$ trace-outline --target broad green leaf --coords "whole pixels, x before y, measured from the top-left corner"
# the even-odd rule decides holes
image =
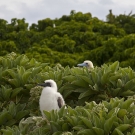
[[[5,124],[7,121],[7,117],[9,114],[9,112],[5,111],[3,111],[0,115],[0,124],[1,126]]]
[[[121,124],[116,128],[115,128],[112,134],[113,135],[117,135],[115,134],[119,132],[116,131],[121,131],[118,133],[121,133],[129,129],[131,126],[130,124]]]
[[[86,128],[86,125],[85,127],[83,123],[82,125],[78,125],[73,127],[73,129],[78,131],[82,130]]]
[[[80,118],[84,123],[87,127],[91,129],[93,126],[91,120],[88,120],[88,119],[84,117],[80,117]]]
[[[96,82],[97,84],[99,80],[99,77],[97,73],[96,72],[92,72],[91,75],[93,83],[93,86]]]
[[[92,128],[95,132],[97,135],[104,135],[104,130],[96,127],[92,127]]]
[[[121,78],[122,75],[118,74],[115,75],[115,73],[113,77],[112,75],[109,79],[109,81],[113,83],[115,81],[116,81]]]
[[[72,91],[75,92],[81,93],[85,91],[85,88],[78,88]]]
[[[118,70],[119,66],[119,62],[117,61],[115,62],[108,67],[114,72]]]
[[[21,119],[29,114],[29,111],[28,110],[24,110],[24,111],[17,112],[16,116],[15,117],[16,120],[20,120]]]
[[[130,106],[134,101],[133,99],[129,99],[124,102],[123,103],[121,106],[121,109],[128,109]]]
[[[78,133],[76,134],[81,135],[95,135],[95,132],[91,129],[85,129],[78,131]]]
[[[13,131],[8,130],[6,129],[2,129],[3,135],[13,135]]]
[[[56,132],[51,135],[61,135],[62,133],[62,131],[56,131]]]
[[[72,109],[69,105],[68,107],[68,111],[69,115],[73,116],[71,115],[77,115],[77,113],[75,109]]]
[[[28,83],[28,80],[31,74],[31,72],[26,71],[22,76],[22,80],[23,82],[21,83],[25,84]]]
[[[118,79],[117,82],[117,87],[119,88],[123,87],[123,83],[121,79]]]
[[[71,117],[67,116],[66,115],[66,120],[67,118],[68,122],[71,126],[75,126],[76,125]]]
[[[101,77],[101,84],[104,85],[108,83],[111,71],[110,71],[106,73],[104,73]]]
[[[7,71],[9,75],[13,78],[16,78],[17,75],[15,71],[11,69],[8,69]]]
[[[94,126],[99,128],[103,129],[104,124],[102,123],[104,123],[96,114],[92,114]]]
[[[20,62],[20,66],[22,66],[26,65],[29,61],[29,60],[26,55],[24,55]]]
[[[82,98],[90,96],[94,94],[96,94],[96,92],[91,90],[87,90],[87,91],[80,94],[78,98],[78,99],[82,99]]]
[[[20,87],[21,82],[20,79],[19,80],[16,76],[15,79],[8,79],[9,84],[15,86],[16,87]]]
[[[21,92],[22,88],[20,88],[22,87],[18,88],[12,90],[11,98],[15,98],[14,97]]]
[[[133,129],[132,127],[131,135],[135,135],[135,126]]]
[[[50,120],[50,124],[52,131],[53,129],[53,133],[54,132],[63,130],[61,128],[61,124],[60,126],[57,122],[51,121]]]
[[[17,72],[19,76],[22,76],[25,72],[26,71],[24,67],[22,66],[17,66]]]
[[[124,89],[127,90],[134,90],[135,88],[135,84],[134,86],[135,82],[135,79],[133,79],[129,81],[124,85]]]
[[[68,131],[69,130],[69,126],[68,123],[64,123],[62,126],[62,130],[64,131]]]
[[[24,55],[19,55],[15,60],[16,65],[20,65],[21,60],[23,59]]]
[[[88,83],[83,80],[74,80],[72,83],[72,84],[80,87],[84,87],[84,88],[88,87]]]
[[[1,96],[4,100],[9,100],[10,96],[12,92],[12,88],[7,88],[2,85],[1,88],[2,86],[1,90],[0,88]]]
[[[105,134],[109,134],[110,131],[111,133],[111,129],[113,125],[114,121],[116,121],[116,119],[117,119],[115,115],[113,116],[112,114],[112,117],[111,117],[105,121],[104,128]]]
[[[119,110],[117,116],[118,114],[118,117],[122,118],[127,114],[127,110],[125,109],[121,109]]]
[[[9,120],[4,124],[7,126],[12,126],[16,124],[17,120],[13,119]]]
[[[63,77],[63,79],[69,82],[71,82],[77,79],[75,78],[77,77],[70,75]]]
[[[116,97],[120,95],[122,90],[121,88],[111,88],[110,92],[113,97]]]
[[[116,128],[116,131],[118,135],[124,135],[120,130]]]
[[[64,90],[63,95],[64,99],[68,97],[70,94],[74,92],[74,90],[70,89],[66,90]]]
[[[121,92],[120,96],[127,97],[127,96],[131,96],[135,94],[135,92],[130,90],[126,90],[128,91]]]
[[[67,115],[67,108],[65,104],[61,109],[60,107],[60,111],[59,109],[58,114],[60,118],[64,116],[66,113]]]
[[[17,111],[16,108],[17,107],[14,102],[10,102],[9,107],[9,111],[12,116],[12,117],[16,116]]]
[[[91,79],[87,76],[81,75],[79,75],[79,77],[89,84],[92,85],[93,83]]]

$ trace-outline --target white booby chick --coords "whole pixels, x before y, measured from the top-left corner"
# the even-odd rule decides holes
[[[91,69],[95,68],[94,67],[92,62],[88,60],[85,60],[83,63],[76,65],[80,67],[84,67],[84,66],[88,68],[89,69],[93,68]]]
[[[49,111],[54,110],[59,110],[65,103],[65,102],[62,95],[58,92],[57,91],[57,85],[55,81],[50,79],[51,80],[46,80],[44,83],[40,84],[37,85],[42,86],[44,87],[41,94],[39,101],[40,110],[42,114],[43,118],[44,116],[43,110]]]

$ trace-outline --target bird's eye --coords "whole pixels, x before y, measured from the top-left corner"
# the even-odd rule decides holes
[[[51,87],[51,83],[47,82],[45,84],[46,87]]]
[[[87,63],[86,63],[87,65],[89,64]]]

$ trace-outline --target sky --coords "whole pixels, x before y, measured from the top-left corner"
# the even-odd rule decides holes
[[[1,0],[0,3],[0,19],[3,19],[8,21],[8,23],[10,23],[12,18],[15,18],[20,19],[25,18],[26,22],[27,22],[31,25],[33,23],[38,23],[38,20],[42,20],[46,18],[50,18],[53,19],[62,17],[64,15],[69,15],[71,10],[75,10],[77,12],[88,13],[89,11],[92,15],[92,17],[96,17],[102,20],[106,20],[106,16],[109,12],[109,11],[111,8],[114,15],[125,14],[129,14],[132,10],[132,13],[135,13],[135,0]]]

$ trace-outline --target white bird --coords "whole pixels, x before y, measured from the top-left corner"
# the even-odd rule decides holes
[[[46,80],[44,83],[40,84],[37,85],[42,86],[44,87],[41,93],[41,95],[39,101],[40,110],[42,114],[43,117],[45,117],[43,111],[44,110],[48,111],[55,110],[59,110],[64,104],[65,106],[65,102],[62,95],[58,92],[57,91],[57,85],[55,81],[50,79],[51,80]]]
[[[92,62],[88,60],[85,60],[83,63],[76,65],[80,67],[84,67],[84,66],[88,68],[89,69],[93,68],[91,69],[95,68],[94,67]]]

